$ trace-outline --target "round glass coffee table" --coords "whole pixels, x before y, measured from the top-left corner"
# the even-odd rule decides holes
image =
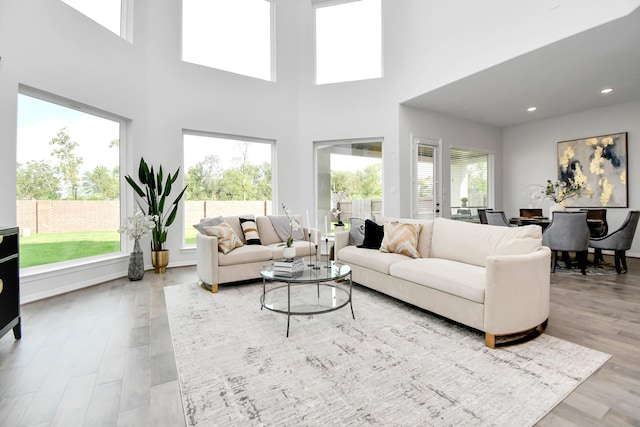
[[[263,293],[261,297],[261,307],[278,313],[287,314],[287,329],[286,336],[289,336],[289,323],[291,315],[307,315],[320,314],[335,311],[350,304],[353,319],[355,319],[352,303],[352,282],[350,266],[339,262],[330,261],[315,267],[305,266],[303,270],[292,274],[282,273],[274,270],[273,264],[264,265],[260,273],[263,279]],[[284,283],[267,290],[266,281]]]

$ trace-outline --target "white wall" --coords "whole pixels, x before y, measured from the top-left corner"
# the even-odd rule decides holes
[[[399,102],[585,28],[595,26],[620,15],[640,0],[615,2],[593,1],[587,6],[576,0],[562,2],[560,12],[547,13],[556,1],[527,2],[526,7],[506,0],[483,2],[439,2],[383,0],[384,78],[367,81],[314,86],[313,9],[309,0],[275,0],[277,82],[268,82],[180,62],[180,2],[134,1],[132,43],[126,42],[58,0],[0,0],[0,142],[3,154],[0,158],[0,224],[15,224],[16,107],[19,83],[121,116],[129,122],[126,138],[121,145],[127,159],[120,169],[123,174],[135,174],[140,156],[171,171],[182,165],[182,129],[189,129],[267,138],[277,141],[275,201],[286,201],[294,211],[303,212],[313,205],[313,141],[373,137],[383,138],[384,212],[392,216],[409,214],[410,134],[441,139],[456,146],[495,150],[499,174],[501,164],[497,131],[490,127],[399,107]],[[69,265],[50,272],[48,268],[21,276],[23,302],[126,275],[128,248],[123,253],[79,266]],[[182,248],[180,226],[169,231],[170,267],[195,263],[195,250]],[[133,195],[129,188],[123,184],[123,214],[133,210]],[[183,223],[181,210],[175,224]],[[532,15],[539,25],[530,24]]]
[[[508,216],[516,216],[520,207],[527,207],[528,200],[525,190],[527,185],[532,184],[545,185],[547,179],[555,180],[557,176],[557,142],[613,133],[628,132],[628,200],[629,208],[609,208],[606,213],[610,231],[617,229],[624,220],[629,210],[640,210],[640,175],[635,172],[640,155],[637,139],[640,135],[640,102],[633,102],[581,112],[503,129],[503,206]],[[640,256],[640,237],[636,236],[628,256]]]
[[[397,47],[403,75],[399,83],[399,101],[404,101],[536,49],[628,14],[640,5],[640,0],[629,0],[613,2],[606,0],[536,0],[522,1],[500,0],[468,1],[440,1],[404,0],[398,3],[402,20],[400,38]]]
[[[413,157],[412,137],[428,138],[442,141],[439,150],[441,170],[440,172],[441,206],[442,216],[449,217],[450,207],[450,164],[449,160],[451,148],[471,149],[494,155],[495,166],[494,173],[494,198],[495,206],[502,206],[502,179],[503,175],[502,166],[502,137],[500,128],[406,106],[401,106],[400,111],[400,138],[402,149],[399,162],[402,173],[400,186],[402,203],[399,214],[406,217],[411,217],[411,194],[413,190],[411,183],[411,176]]]

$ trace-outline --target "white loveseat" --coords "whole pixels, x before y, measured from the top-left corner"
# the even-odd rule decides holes
[[[516,334],[535,330],[544,331],[549,314],[550,292],[550,249],[541,245],[542,239],[541,227],[533,225],[518,227],[502,227],[477,224],[440,218],[430,221],[376,218],[378,224],[393,221],[421,224],[418,240],[419,259],[395,253],[385,253],[375,249],[360,248],[349,244],[349,231],[335,233],[335,258],[350,265],[355,282],[416,306],[484,332],[486,345],[492,348],[496,347],[496,337]]]
[[[259,279],[262,266],[270,260],[281,258],[284,250],[283,239],[279,237],[271,221],[268,216],[239,215],[233,216],[219,217],[230,225],[237,236],[242,240],[243,246],[235,248],[226,254],[219,250],[218,239],[219,238],[198,232],[196,239],[197,247],[197,274],[202,284],[213,292],[217,292],[219,283],[228,283],[255,279]],[[319,231],[312,229],[311,232],[306,227],[301,230],[302,240],[294,240],[293,245],[296,249],[296,256],[308,256],[315,253],[316,249],[315,245],[319,238]],[[261,245],[248,245],[240,224],[240,218],[254,218]],[[297,219],[301,222],[299,215]]]

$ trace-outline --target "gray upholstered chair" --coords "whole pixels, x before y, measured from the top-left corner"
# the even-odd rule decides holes
[[[505,226],[509,227],[510,225],[503,211],[486,211],[487,224],[492,225],[501,226]]]
[[[587,255],[588,251],[590,232],[587,223],[587,212],[570,212],[554,211],[551,223],[543,233],[542,245],[549,247],[552,251],[552,271],[555,272],[557,261],[557,253],[561,250],[567,268],[571,268],[571,263],[568,252],[575,252],[577,261],[582,274],[586,274]]]
[[[640,215],[640,211],[630,211],[627,216],[624,222],[619,229],[606,236],[597,238],[591,238],[588,245],[597,251],[608,250],[613,250],[616,270],[618,274],[627,272],[626,254],[626,250],[630,249],[635,233]],[[597,254],[594,257],[594,263],[598,263]]]
[[[486,213],[487,211],[491,211],[491,209],[479,208],[477,210],[479,219],[481,224],[488,224],[487,219]]]

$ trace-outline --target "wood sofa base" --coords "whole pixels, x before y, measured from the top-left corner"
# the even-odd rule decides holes
[[[205,288],[213,293],[217,293],[218,291],[218,283],[210,285],[201,280],[200,279],[199,284],[200,286]]]
[[[524,342],[534,338],[542,334],[546,328],[548,322],[548,318],[544,322],[534,328],[517,333],[510,334],[504,335],[494,335],[489,333],[485,333],[485,343],[487,347],[494,349],[497,347],[507,346]],[[496,337],[513,337],[513,339],[502,342],[496,346]]]

